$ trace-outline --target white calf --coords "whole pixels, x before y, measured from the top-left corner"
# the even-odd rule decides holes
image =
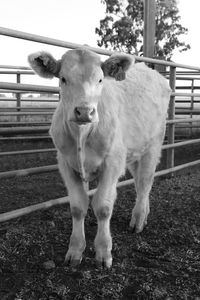
[[[167,82],[159,73],[148,68],[142,63],[134,64],[133,56],[122,54],[116,54],[108,58],[105,62],[101,62],[98,55],[84,48],[67,51],[59,61],[55,60],[49,53],[39,52],[29,56],[30,65],[40,76],[50,78],[55,76],[60,78],[60,86],[61,100],[54,114],[50,132],[58,152],[58,162],[59,168],[69,193],[73,227],[66,259],[77,265],[81,260],[85,245],[84,221],[90,201],[84,188],[84,182],[98,177],[98,187],[92,201],[92,206],[98,222],[98,228],[95,240],[96,256],[97,261],[110,267],[112,263],[112,241],[110,231],[110,220],[116,195],[116,187],[119,177],[123,175],[127,166],[134,177],[137,195],[136,203],[133,209],[130,225],[135,228],[137,232],[141,232],[146,223],[149,212],[149,193],[151,189],[157,164],[159,160],[165,129],[165,122],[170,93],[170,89]]]

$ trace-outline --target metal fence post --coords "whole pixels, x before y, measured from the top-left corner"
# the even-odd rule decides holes
[[[191,96],[191,103],[190,108],[191,110],[190,117],[193,118],[193,114],[194,104],[194,96]],[[191,93],[195,92],[194,91],[194,79],[192,79],[191,86]],[[191,129],[190,127],[190,134],[192,137],[193,131],[193,124],[191,121],[190,125]]]
[[[22,93],[18,92],[16,94],[16,100],[17,112],[20,112],[21,110],[21,94]],[[21,83],[21,74],[19,73],[15,74],[17,75],[17,84]],[[21,121],[21,117],[19,114],[17,117],[17,122],[20,122]]]
[[[154,54],[155,40],[155,21],[156,5],[155,0],[145,0],[144,3],[144,29],[143,36],[144,34],[143,50],[144,56],[147,57],[153,58]]]
[[[170,66],[170,77],[169,81],[172,92],[175,92],[176,86],[176,67]],[[173,120],[175,117],[175,96],[172,95],[170,98],[168,114],[168,118],[169,120]],[[173,122],[172,124],[168,124],[168,144],[173,144],[175,140],[175,125]],[[167,150],[167,168],[171,168],[174,167],[174,148],[172,148]],[[172,172],[171,174],[173,174]]]

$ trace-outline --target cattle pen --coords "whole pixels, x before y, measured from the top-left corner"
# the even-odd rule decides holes
[[[50,140],[48,132],[53,112],[59,99],[59,87],[30,84],[25,84],[21,82],[21,77],[24,76],[34,75],[29,67],[0,65],[0,75],[12,75],[16,76],[16,83],[6,82],[0,81],[0,93],[6,94],[6,96],[0,97],[0,106],[2,108],[0,112],[0,142],[8,141],[27,140]],[[172,90],[168,114],[166,139],[164,144],[162,150],[167,152],[166,159],[166,167],[156,172],[156,176],[161,176],[168,175],[180,170],[200,164],[200,159],[175,166],[174,155],[176,149],[182,147],[186,148],[188,145],[192,145],[200,143],[199,129],[200,115],[200,92],[196,93],[200,87],[194,84],[200,80],[200,67],[190,66],[172,62],[142,57],[136,57],[136,62],[143,62],[155,66],[163,66],[168,70],[162,74],[169,79],[170,86]],[[6,36],[68,49],[74,49],[81,46],[81,45],[58,40],[36,35],[9,29],[0,27],[0,34]],[[8,212],[0,214],[0,222],[21,216],[40,209],[48,208],[54,205],[68,202],[68,197],[62,197]],[[0,171],[0,179],[54,171],[57,170],[57,164],[6,171]],[[0,151],[0,157],[7,157],[30,154],[55,152],[55,148],[49,148],[9,151]],[[93,51],[101,55],[108,56],[112,54],[111,51],[88,47]],[[118,187],[120,187],[133,183],[133,179],[129,179],[118,183]],[[40,97],[24,97],[28,93],[40,93]],[[42,103],[43,107],[33,105],[24,107],[23,104],[31,103]],[[191,85],[177,85],[177,82],[189,82]],[[186,129],[187,138],[183,140],[181,138]],[[89,195],[93,194],[96,189],[88,190]],[[8,106],[7,103],[16,103],[14,106]],[[7,104],[3,108],[1,103]],[[12,97],[7,96],[12,93]],[[53,97],[48,97],[50,93]],[[29,115],[29,119],[25,118]],[[38,119],[35,120],[36,115]]]

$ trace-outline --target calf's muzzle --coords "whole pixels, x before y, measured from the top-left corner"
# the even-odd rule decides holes
[[[76,106],[74,110],[75,121],[78,123],[82,123],[82,124],[86,123],[90,123],[95,121],[96,119],[96,108],[92,106]]]

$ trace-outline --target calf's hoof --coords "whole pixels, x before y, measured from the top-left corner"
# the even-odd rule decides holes
[[[134,208],[132,212],[132,215],[130,223],[130,227],[135,230],[136,233],[138,233],[142,232],[144,228],[147,224],[147,220],[148,214],[149,212],[146,210],[137,210],[137,208]]]
[[[82,259],[82,253],[80,253],[80,252],[69,249],[65,257],[64,264],[66,265],[70,265],[71,267],[75,267],[79,265],[81,263]]]
[[[112,263],[112,257],[111,253],[99,253],[97,250],[96,257],[96,264],[98,268],[104,267],[109,269],[110,267],[111,269]]]

